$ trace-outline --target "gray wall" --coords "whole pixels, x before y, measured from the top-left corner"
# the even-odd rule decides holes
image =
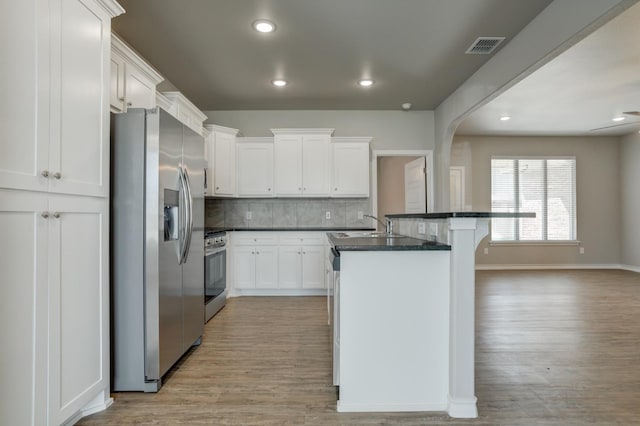
[[[621,264],[636,268],[640,268],[640,221],[638,217],[640,209],[640,135],[636,133],[623,137],[621,141],[621,166],[620,170],[621,186],[621,225],[622,229],[621,240]]]
[[[373,137],[371,145],[372,149],[434,149],[434,111],[362,111],[340,110],[278,110],[270,111],[256,110],[254,111],[204,111],[209,118],[208,123],[239,129],[243,136],[272,136],[270,128],[335,128],[334,136],[362,136]]]
[[[486,264],[506,265],[511,264],[553,265],[592,264],[619,264],[621,231],[620,220],[620,139],[613,137],[506,137],[484,136],[460,136],[455,138],[453,142],[469,142],[472,154],[472,182],[473,206],[475,211],[490,211],[491,206],[490,191],[490,161],[492,155],[570,155],[576,157],[577,236],[585,250],[585,254],[579,254],[579,246],[553,246],[547,245],[503,246],[489,245],[488,237],[481,242],[476,254],[476,260],[479,265]],[[489,249],[489,253],[485,255],[483,251],[485,247]]]

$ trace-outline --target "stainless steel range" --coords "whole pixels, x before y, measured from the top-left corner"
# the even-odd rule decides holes
[[[222,231],[206,231],[205,236],[204,285],[205,323],[211,319],[225,304],[227,295],[226,286],[227,277],[226,270],[226,247],[227,239],[226,232]]]

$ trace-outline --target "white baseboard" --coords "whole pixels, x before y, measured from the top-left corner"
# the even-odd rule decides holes
[[[477,403],[477,397],[467,398],[454,398],[449,395],[449,400],[448,413],[450,417],[457,418],[478,418]]]
[[[327,289],[231,289],[228,294],[228,298],[244,296],[327,296]]]
[[[620,269],[633,272],[640,273],[640,267],[636,266],[626,265],[619,265],[620,267]]]
[[[339,400],[337,402],[337,411],[340,412],[414,412],[437,411],[446,412],[448,407],[446,403],[418,404],[395,404],[391,403],[387,404],[380,404],[376,403],[366,404],[362,404],[344,403]]]
[[[481,265],[476,264],[475,269],[478,270],[557,270],[580,269],[628,269],[622,266],[624,265],[614,264],[479,264]],[[635,269],[640,273],[640,267]]]

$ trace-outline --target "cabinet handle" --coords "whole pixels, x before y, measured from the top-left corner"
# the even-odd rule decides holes
[[[127,105],[129,107],[133,106],[132,105],[132,102],[127,102],[126,106]]]
[[[302,189],[305,191],[308,189],[306,187]]]
[[[259,252],[256,252],[257,255],[259,255]]]
[[[119,101],[124,102],[125,100],[125,98],[124,97],[120,97],[119,100]]]
[[[220,189],[219,186],[216,186],[216,190],[219,190]]]
[[[299,254],[301,254],[300,250],[297,254],[301,255]]]
[[[336,187],[335,186],[334,191],[337,191],[339,189]]]
[[[268,191],[271,191],[271,188],[268,188]]]
[[[53,173],[55,174],[53,175],[55,179],[60,180],[61,178],[61,173],[59,172],[55,172],[57,173]]]
[[[299,191],[302,191],[302,189],[303,188],[299,187]]]
[[[41,172],[41,176],[47,178],[49,177],[49,172],[48,170],[44,170]]]
[[[307,253],[303,251],[303,255],[305,255]]]
[[[60,218],[60,213],[58,212],[54,212],[53,215],[54,218]]]
[[[255,252],[251,252],[251,254],[255,254]]]
[[[48,219],[49,217],[49,212],[45,212],[47,211],[43,212],[42,211],[41,215],[43,218]]]

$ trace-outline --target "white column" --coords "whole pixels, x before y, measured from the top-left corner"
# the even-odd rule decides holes
[[[448,412],[451,417],[462,418],[474,418],[478,416],[476,402],[474,377],[475,369],[474,349],[475,323],[474,319],[475,295],[475,250],[480,241],[488,232],[488,219],[464,218],[449,218],[448,222],[449,234],[449,243],[451,247],[450,323],[449,360],[449,403]]]

